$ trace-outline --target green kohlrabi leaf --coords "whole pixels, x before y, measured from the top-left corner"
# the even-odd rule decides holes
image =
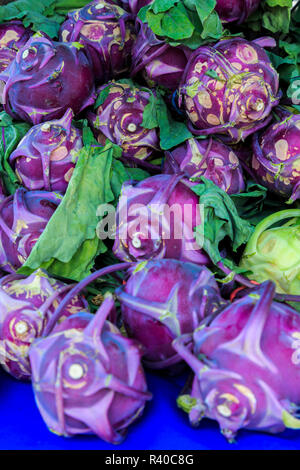
[[[191,23],[184,7],[182,4],[177,4],[179,5],[174,6],[165,12],[160,12],[156,14],[154,12],[151,8],[147,11],[146,18],[148,24],[154,33],[160,36],[165,36],[171,39],[175,40],[186,39],[191,37],[194,31],[194,27],[192,23]]]
[[[285,27],[278,27],[278,32],[282,33],[279,38],[276,49],[268,52],[275,69],[279,72],[281,88],[291,100],[294,105],[300,105],[300,8],[298,7],[290,15],[290,9],[292,2],[288,0],[279,2],[274,1],[268,3],[270,6],[276,3],[277,7],[285,12],[285,17],[283,16],[274,15],[276,18],[276,22],[282,21]],[[289,16],[291,16],[291,23],[289,20]],[[272,30],[271,26],[269,29]]]
[[[136,180],[143,179],[149,175],[142,170],[127,168],[117,159],[120,155],[120,148],[108,141],[105,147],[97,147],[85,146],[79,151],[77,163],[66,193],[57,209],[48,223],[45,230],[39,238],[30,255],[19,271],[24,274],[28,274],[39,267],[47,269],[51,274],[79,281],[84,278],[91,272],[96,256],[106,251],[106,247],[103,241],[98,238],[96,231],[99,220],[97,214],[100,204],[112,204],[116,205],[123,183],[128,180]]]
[[[236,194],[230,196],[234,203],[237,209],[238,213],[240,217],[247,220],[252,224],[254,219],[255,221],[258,216],[259,217],[263,210],[264,205],[267,195],[268,189],[252,181],[248,181],[245,192]]]
[[[96,256],[106,250],[105,246],[96,234],[96,227],[98,222],[97,209],[100,203],[109,203],[115,199],[110,185],[111,169],[114,149],[112,144],[102,148],[83,147],[78,154],[78,161],[64,197],[61,203],[48,223],[45,230],[34,247],[28,259],[19,272],[28,273],[39,267],[44,267],[52,274],[72,279],[78,281],[89,274]]]
[[[114,84],[110,83],[103,87],[102,88],[97,97],[96,101],[94,105],[94,109],[96,109],[104,103],[109,94],[110,89],[113,85]]]
[[[160,134],[160,145],[162,150],[167,150],[172,148],[193,137],[185,123],[174,120],[160,92],[158,90],[155,95],[152,93],[150,100],[144,111],[142,127],[152,129],[159,126]]]
[[[119,157],[119,150],[113,143],[107,143],[105,147],[97,147],[85,146],[78,152],[78,161],[66,192],[61,203],[48,223],[45,229],[22,268],[20,268],[20,272],[27,274],[40,267],[47,269],[51,274],[79,281],[89,274],[93,265],[96,256],[106,251],[106,245],[97,237],[96,230],[99,219],[97,215],[97,210],[101,204],[116,203],[123,181],[133,178],[125,170],[121,175],[119,166],[123,164],[114,158],[115,153]]]
[[[219,17],[215,10],[216,0],[207,0],[203,3],[198,0],[154,0],[151,4],[141,9],[138,16],[144,22],[148,23],[148,25],[156,35],[163,37],[172,45],[184,44],[194,50],[201,45],[215,39],[220,39],[223,34],[223,28]]]
[[[70,11],[81,8],[90,3],[92,3],[88,0],[55,0],[55,5],[54,7],[56,12],[62,15],[65,15]]]
[[[155,14],[165,12],[172,8],[173,7],[177,4],[179,0],[162,0],[158,1],[154,1],[153,4],[153,11]]]
[[[246,23],[246,27],[249,27],[255,31],[260,32],[262,27],[274,33],[287,33],[289,32],[291,16],[291,8],[293,4],[293,0],[262,0],[259,7],[257,11],[252,14]]]
[[[280,32],[287,33],[289,32],[290,18],[290,8],[275,7],[270,11],[266,11],[263,15],[263,26],[267,29],[274,33]]]
[[[49,0],[45,1],[37,0],[18,0],[0,7],[0,23],[16,19],[22,19],[25,27],[31,27],[35,32],[42,31],[52,38],[57,37],[60,25],[65,19],[66,14],[70,11],[84,6],[90,2],[86,0]]]
[[[219,39],[222,35],[223,29],[221,21],[217,13],[214,9],[216,5],[216,0],[207,0],[204,2],[192,2],[189,0],[189,3],[194,3],[199,18],[202,25],[203,31],[201,32],[201,36],[203,39],[210,38],[215,39]]]
[[[228,194],[213,183],[202,176],[201,178],[202,183],[192,188],[195,193],[199,196],[199,203],[203,205],[204,213],[204,243],[202,243],[204,249],[215,265],[223,259],[218,248],[220,244],[227,236],[231,241],[233,250],[236,251],[242,245],[248,241],[254,229],[249,222],[241,218],[234,203]],[[203,234],[203,227],[196,227],[196,241],[197,239],[197,234],[201,234],[201,242]]]
[[[264,219],[275,212],[286,209],[286,201],[271,193],[264,187],[252,181],[248,181],[245,193],[235,194],[230,196],[236,207],[239,215],[241,218],[245,219],[255,227]],[[292,207],[297,208],[297,203],[296,201]]]
[[[145,179],[150,176],[147,172],[139,168],[135,168],[125,167],[122,162],[114,158],[112,164],[112,170],[111,187],[116,199],[117,200],[121,192],[121,188],[124,182],[132,180],[135,181],[141,181]]]

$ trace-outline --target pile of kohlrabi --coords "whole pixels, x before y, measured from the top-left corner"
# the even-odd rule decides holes
[[[38,409],[50,430],[64,437],[92,433],[113,444],[121,443],[130,425],[140,417],[152,396],[147,385],[147,369],[166,374],[191,374],[183,393],[178,389],[178,413],[187,412],[191,425],[206,426],[200,422],[203,416],[218,422],[223,435],[232,443],[240,429],[279,433],[287,428],[300,429],[300,65],[300,2],[289,0],[93,0],[40,1],[16,0],[0,8],[0,363],[15,379],[31,380]]]

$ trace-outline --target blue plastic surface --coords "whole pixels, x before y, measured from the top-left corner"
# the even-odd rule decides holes
[[[279,435],[274,436],[262,433],[247,432],[245,431],[240,433],[236,444],[228,444],[225,439],[220,433],[217,425],[211,421],[204,419],[199,429],[193,429],[189,426],[187,417],[176,405],[176,399],[182,388],[184,381],[182,377],[164,377],[147,373],[149,388],[153,394],[153,399],[147,406],[141,419],[132,426],[125,441],[119,446],[113,446],[106,443],[94,436],[81,436],[70,438],[59,437],[49,431],[43,421],[36,406],[31,384],[19,382],[1,370],[0,377],[0,449],[13,450],[19,449],[38,450],[62,449],[71,450],[79,449],[84,450],[185,450],[211,450],[280,449],[291,450],[300,449],[300,431],[293,431],[289,430]]]

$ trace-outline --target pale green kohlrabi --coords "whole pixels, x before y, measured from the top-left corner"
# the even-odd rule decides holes
[[[300,210],[296,209],[291,209],[275,213],[263,220],[256,228],[247,245],[241,261],[241,267],[247,269],[250,273],[247,277],[260,283],[267,280],[272,280],[276,285],[276,292],[295,295],[300,295]],[[300,308],[299,304],[293,305],[299,310]],[[283,224],[286,219],[288,221]]]

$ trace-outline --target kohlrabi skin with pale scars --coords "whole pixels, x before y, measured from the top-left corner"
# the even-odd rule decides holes
[[[94,75],[90,61],[78,43],[65,43],[55,42],[43,37],[32,37],[18,53],[9,68],[9,77],[6,83],[3,94],[4,106],[5,111],[15,119],[29,122],[35,125],[45,121],[61,118],[68,109],[72,108],[75,115],[79,114],[82,110],[93,103],[95,98]]]
[[[129,71],[131,59],[131,50],[135,39],[133,17],[114,2],[110,2],[101,0],[97,0],[90,3],[81,9],[69,13],[67,21],[63,23],[60,29],[60,40],[64,42],[78,42],[84,46],[84,50],[89,57],[93,65],[96,80],[101,84],[113,78],[117,78],[121,75]]]
[[[30,254],[33,247],[44,230],[49,220],[61,201],[62,197],[58,194],[52,192],[42,191],[27,191],[22,187],[15,192],[15,194],[4,199],[0,205],[0,268],[7,272],[14,273],[17,269],[21,267]]]
[[[292,114],[282,121],[274,123],[265,131],[261,134],[255,134],[253,138],[253,150],[252,167],[257,180],[271,191],[286,198],[293,202],[300,198],[300,114],[296,115]]]
[[[32,371],[32,382],[37,405],[44,420],[50,430],[56,434],[66,436],[82,434],[95,434],[102,439],[113,444],[118,444],[124,439],[128,426],[142,414],[146,403],[152,397],[148,390],[141,362],[141,349],[137,343],[121,335],[120,330],[106,319],[114,305],[112,297],[108,297],[95,315],[90,315],[90,320],[86,317],[86,328],[80,313],[72,318],[80,320],[78,330],[75,325],[70,329],[63,329],[37,341],[31,346],[29,354]],[[71,317],[60,325],[70,325]]]
[[[5,370],[18,379],[29,380],[31,376],[31,370],[28,355],[28,350],[33,341],[37,338],[43,335],[45,328],[57,307],[71,287],[61,282],[49,277],[45,271],[39,269],[27,277],[16,274],[6,276],[1,279],[0,284],[0,360]],[[87,308],[87,304],[83,298],[78,296],[73,298],[63,311],[59,321],[60,322],[72,315]]]
[[[258,7],[262,0],[218,0],[215,8],[221,19],[225,23],[236,22],[239,24],[243,23]]]
[[[15,59],[18,50],[25,45],[28,40],[32,34],[30,30],[24,27],[21,21],[16,20],[6,23],[0,24],[0,80],[3,80],[5,77],[5,71],[13,60]]]
[[[123,159],[145,160],[155,156],[159,150],[159,145],[158,128],[148,129],[142,127],[144,111],[149,102],[151,97],[150,90],[140,88],[137,86],[131,86],[126,83],[116,82],[112,82],[102,87],[98,90],[98,96],[103,90],[107,89],[107,95],[102,104],[97,107],[96,114],[89,112],[88,117],[91,126],[94,130],[97,139],[100,144],[104,144],[107,139],[120,146],[123,150],[122,157]]]
[[[116,294],[121,304],[122,315],[126,330],[130,336],[140,342],[145,347],[144,364],[153,369],[169,369],[173,372],[182,371],[182,359],[175,352],[172,346],[172,341],[180,335],[193,332],[204,318],[212,314],[226,303],[221,297],[218,286],[211,272],[205,267],[169,259],[164,260],[146,261],[138,264],[129,271],[131,274],[125,285],[121,288],[117,289]]]
[[[242,268],[249,271],[247,275],[250,279],[260,282],[271,280],[275,283],[277,292],[292,295],[298,295],[300,291],[300,265],[299,261],[300,245],[300,210],[296,209],[282,211],[271,215],[258,224],[246,247],[240,264]],[[293,307],[300,309],[299,303],[293,303]]]
[[[72,125],[72,119],[74,115],[72,109],[68,109],[62,119],[45,122],[32,127],[21,141],[16,149],[11,154],[9,160],[23,186],[30,190],[36,190],[57,191],[63,194],[66,190],[74,169],[76,162],[76,153],[82,148],[82,138],[81,131]]]
[[[195,180],[203,176],[212,181],[218,186],[229,194],[236,194],[242,192],[245,188],[245,184],[243,176],[243,171],[238,158],[234,151],[230,147],[215,139],[211,138],[205,140],[199,139],[190,139],[181,145],[172,150],[165,153],[164,167],[163,172],[169,174],[184,173],[186,182],[192,186],[200,183]]]
[[[113,252],[121,261],[138,261],[165,258],[191,262],[198,264],[209,264],[209,259],[196,242],[194,228],[201,225],[201,214],[198,196],[184,182],[180,182],[182,175],[157,175],[146,179],[135,185],[130,182],[124,183],[117,208],[116,225],[116,234]]]
[[[132,49],[132,65],[131,76],[134,77],[139,74],[144,78],[150,87],[161,86],[171,91],[175,91],[179,85],[190,55],[191,55],[191,50],[183,46],[172,47],[166,41],[156,36],[148,26],[148,25],[137,20],[140,28],[135,42]]]
[[[287,428],[300,429],[300,422],[298,412],[300,404],[300,391],[299,387],[300,375],[299,345],[300,341],[300,316],[295,310],[285,304],[273,301],[276,286],[271,282],[267,282],[244,297],[236,301],[226,308],[207,325],[196,330],[193,336],[193,352],[188,345],[191,337],[181,337],[173,343],[175,349],[193,370],[195,376],[190,394],[179,397],[178,405],[189,413],[189,418],[192,425],[197,426],[202,418],[206,417],[218,422],[223,435],[232,443],[239,430],[245,429],[279,434]]]
[[[229,143],[237,143],[269,124],[272,118],[271,111],[278,104],[281,97],[279,90],[279,75],[273,67],[263,47],[274,47],[276,43],[273,38],[262,38],[250,41],[238,37],[227,40],[223,40],[213,46],[203,46],[199,48],[191,55],[179,89],[179,103],[186,113],[189,120],[189,127],[192,133],[203,136],[208,135],[220,135],[223,140]]]

